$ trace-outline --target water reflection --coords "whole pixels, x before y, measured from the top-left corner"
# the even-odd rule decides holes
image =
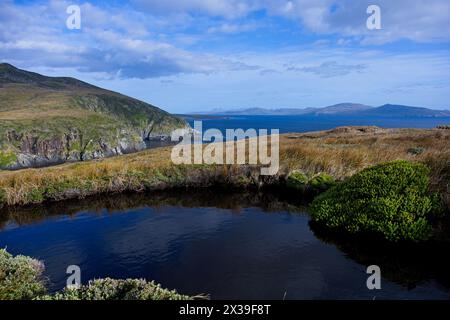
[[[450,289],[450,258],[447,256],[450,249],[450,243],[446,241],[432,241],[422,244],[415,243],[401,244],[393,244],[378,238],[375,242],[372,238],[357,236],[351,236],[338,232],[334,232],[310,222],[310,226],[316,237],[322,241],[333,245],[343,252],[351,259],[362,265],[377,265],[381,268],[383,277],[389,280],[402,285],[411,290],[428,281],[436,281],[441,285]]]
[[[311,225],[302,200],[285,192],[233,192],[213,189],[197,190],[182,189],[168,192],[114,195],[22,208],[9,208],[0,214],[0,247],[6,247],[13,254],[25,254],[44,260],[51,290],[59,290],[64,286],[66,265],[76,264],[81,267],[83,280],[102,277],[124,278],[128,277],[152,279],[186,294],[208,293],[213,298],[286,299],[371,299],[375,298],[450,299],[450,281],[445,272],[450,266],[446,256],[449,246],[444,243],[405,247],[394,246],[378,241],[344,236]],[[381,291],[369,291],[366,286],[366,267],[372,264],[380,265],[383,278]]]
[[[180,189],[146,193],[129,193],[94,196],[83,199],[69,200],[22,207],[8,207],[0,210],[0,230],[4,229],[8,223],[15,223],[19,225],[26,225],[63,215],[72,216],[85,211],[101,214],[106,211],[111,214],[120,213],[131,208],[175,206],[191,208],[198,207],[212,207],[231,210],[237,213],[244,208],[251,207],[258,207],[267,212],[287,211],[300,212],[306,212],[306,200],[294,196],[288,191],[277,192],[272,190],[268,192],[260,192],[244,190],[238,192],[220,188],[209,188],[207,189]]]

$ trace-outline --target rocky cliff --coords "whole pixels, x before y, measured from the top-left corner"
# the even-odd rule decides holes
[[[150,104],[110,91],[102,89],[76,79],[60,77],[48,77],[16,68],[8,64],[0,64],[0,169],[15,169],[44,166],[73,161],[81,161],[106,157],[143,150],[154,141],[168,140],[172,131],[178,128],[190,129],[186,122]]]

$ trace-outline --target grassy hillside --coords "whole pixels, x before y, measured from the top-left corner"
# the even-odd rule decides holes
[[[111,91],[105,90],[72,78],[48,77],[18,69],[8,64],[0,64],[0,167],[29,167],[35,165],[90,159],[141,150],[145,148],[145,141],[155,137],[169,135],[173,129],[187,127],[185,121],[147,103]]]

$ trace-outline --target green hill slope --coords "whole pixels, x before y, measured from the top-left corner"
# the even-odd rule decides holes
[[[99,88],[73,78],[57,77],[48,77],[16,68],[8,64],[0,64],[0,168],[11,169],[49,165],[69,161],[79,161],[138,151],[146,148],[147,142],[153,139],[167,139],[171,131],[177,128],[189,128],[185,121],[147,103],[110,91]]]

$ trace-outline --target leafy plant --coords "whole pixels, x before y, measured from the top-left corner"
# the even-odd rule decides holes
[[[308,183],[311,189],[315,191],[319,191],[319,192],[328,190],[330,188],[336,184],[335,179],[330,175],[326,173],[320,173],[316,175],[315,175]]]
[[[369,232],[379,234],[390,241],[409,240],[418,241],[427,239],[430,235],[432,230],[429,218],[433,215],[437,207],[437,203],[429,193],[429,170],[426,166],[401,160],[376,165],[360,172],[315,198],[311,206],[312,220],[322,223],[331,228],[340,228],[352,233]]]
[[[44,268],[44,263],[29,257],[20,255],[14,256],[9,253],[4,249],[0,249],[0,300],[28,300],[32,299],[49,300],[185,300],[197,298],[206,298],[206,296],[191,296],[182,295],[173,290],[168,290],[163,288],[158,284],[154,282],[149,282],[143,279],[129,279],[119,280],[107,278],[90,281],[88,285],[83,285],[78,288],[67,288],[52,295],[46,295],[46,290],[42,275]]]
[[[43,264],[41,262],[26,256],[19,255],[14,257],[4,249],[0,249],[0,300],[8,300],[31,299],[37,296],[45,293],[45,288],[42,276],[44,268]]]
[[[288,177],[286,182],[288,187],[293,188],[299,190],[304,190],[308,182],[308,178],[306,175],[299,171],[293,171]]]
[[[294,171],[287,177],[286,185],[290,188],[292,188],[303,192],[306,191],[318,192],[322,192],[326,190],[335,185],[335,179],[330,175],[326,173],[319,173],[315,175],[310,179],[303,173],[299,171]]]
[[[84,285],[78,288],[67,288],[53,295],[47,295],[38,298],[42,300],[186,300],[193,299],[188,296],[178,294],[175,290],[171,291],[163,288],[158,284],[141,279],[131,279],[119,280],[108,278],[90,281],[88,285]]]

